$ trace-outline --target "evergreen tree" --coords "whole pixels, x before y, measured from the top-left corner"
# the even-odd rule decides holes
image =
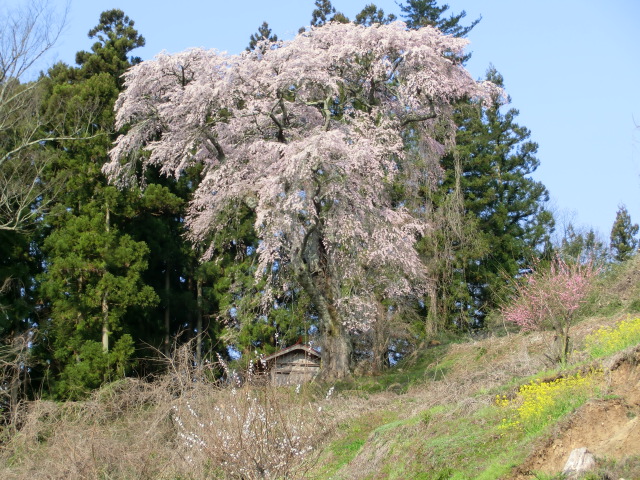
[[[404,19],[408,28],[414,29],[426,26],[432,26],[437,28],[447,35],[452,35],[458,37],[465,37],[480,21],[481,17],[473,21],[469,26],[461,26],[459,22],[467,16],[464,10],[458,14],[453,14],[448,18],[443,17],[444,13],[451,8],[446,4],[438,6],[436,0],[408,0],[406,5],[399,4]]]
[[[392,22],[396,20],[396,16],[393,14],[385,15],[383,10],[378,8],[373,3],[365,6],[361,12],[356,15],[354,23],[361,24],[361,25],[370,26],[374,24],[386,24]]]
[[[475,325],[481,324],[486,311],[496,305],[504,274],[515,276],[527,258],[537,255],[540,249],[550,244],[549,236],[553,228],[553,217],[542,205],[549,198],[545,186],[529,178],[539,164],[535,156],[537,145],[529,140],[530,132],[513,121],[518,113],[514,108],[501,113],[501,99],[495,97],[493,106],[488,108],[478,104],[461,101],[454,119],[459,128],[456,133],[456,150],[443,158],[444,177],[439,190],[428,200],[440,233],[423,245],[426,262],[430,263],[434,272],[434,290],[426,304],[429,323],[465,325],[469,321]],[[450,7],[445,4],[439,7],[435,0],[410,0],[399,7],[409,28],[431,25],[450,35],[464,37],[479,23],[480,17],[467,26],[460,25],[467,12],[445,16]],[[503,77],[491,67],[486,79],[503,88]],[[464,63],[470,55],[455,59]]]
[[[210,262],[201,262],[202,252],[195,249],[187,239],[184,221],[185,210],[196,186],[200,183],[201,172],[197,169],[188,169],[178,179],[165,177],[156,170],[151,168],[139,182],[145,186],[137,203],[135,220],[129,223],[126,228],[133,237],[146,243],[150,247],[149,267],[143,275],[145,283],[153,287],[161,300],[157,306],[132,313],[129,323],[137,338],[168,355],[176,342],[188,341],[195,337],[197,361],[200,361],[204,342],[216,342],[218,331],[218,305],[211,285],[219,273],[216,267],[218,259]],[[147,351],[148,356],[153,356],[153,351]],[[216,350],[223,351],[221,344]]]
[[[546,187],[529,176],[538,168],[537,144],[529,140],[530,131],[514,122],[519,112],[512,108],[502,113],[503,101],[496,97],[490,107],[472,103],[461,103],[454,120],[458,126],[455,151],[443,158],[444,176],[440,191],[443,196],[451,195],[459,184],[465,213],[473,217],[477,231],[476,243],[459,250],[459,261],[454,269],[452,286],[466,284],[467,294],[452,292],[452,302],[460,308],[467,305],[474,323],[481,321],[487,310],[496,306],[504,275],[515,276],[529,259],[538,255],[539,249],[550,243],[549,237],[554,225],[551,213],[543,207],[549,196]],[[485,79],[503,88],[503,78],[494,68],[490,68]],[[483,242],[484,248],[478,251],[477,242]],[[436,200],[437,206],[444,200]]]
[[[90,30],[88,34],[89,38],[98,40],[91,46],[91,52],[81,51],[76,54],[76,63],[81,66],[79,73],[85,76],[100,73],[108,73],[115,79],[118,87],[122,87],[120,77],[129,67],[142,61],[139,57],[128,57],[129,53],[134,49],[145,45],[145,40],[134,27],[135,22],[125,15],[123,11],[118,9],[113,9],[101,13],[99,24]]]
[[[266,21],[265,20],[259,28],[257,32],[251,35],[248,47],[246,49],[247,51],[251,51],[255,49],[258,43],[262,41],[277,42],[278,38],[276,34],[274,34]]]
[[[60,63],[51,68],[45,81],[48,91],[42,107],[55,127],[73,131],[82,118],[74,118],[74,111],[83,109],[92,111],[92,121],[83,142],[60,140],[51,144],[57,148],[58,156],[43,178],[45,182],[65,180],[65,188],[54,200],[51,212],[42,223],[45,237],[42,248],[46,256],[45,271],[41,277],[40,293],[45,301],[40,341],[35,350],[51,364],[50,379],[58,397],[77,398],[113,376],[124,374],[131,365],[134,343],[125,318],[132,308],[146,308],[158,301],[154,290],[143,282],[142,274],[147,268],[148,246],[125,232],[127,225],[136,214],[137,192],[122,192],[108,185],[101,171],[113,139],[113,106],[120,89],[120,76],[129,64],[127,56],[131,49],[144,44],[144,40],[133,28],[133,23],[119,9],[102,13],[99,25],[90,31],[90,36],[100,39],[92,46],[92,53],[79,52],[77,69]]]
[[[348,23],[349,19],[345,15],[340,12],[336,12],[336,8],[332,5],[330,0],[315,0],[315,4],[316,8],[312,11],[312,16],[310,25],[314,27],[318,27],[330,22]]]
[[[609,250],[606,244],[592,228],[588,230],[578,229],[570,222],[566,228],[558,250],[561,257],[568,263],[579,263],[583,264],[591,262],[600,265],[606,263],[609,259]]]
[[[49,258],[49,264],[42,285],[42,292],[50,301],[50,323],[45,329],[49,333],[55,364],[61,371],[61,381],[57,388],[58,395],[75,398],[109,379],[111,368],[120,374],[124,373],[133,352],[133,339],[127,332],[123,319],[127,309],[133,306],[144,307],[152,304],[157,300],[154,291],[142,283],[141,273],[146,269],[148,249],[143,243],[134,241],[129,235],[121,234],[108,218],[109,212],[102,210],[96,202],[91,202],[84,207],[79,215],[74,214],[63,220],[61,228],[56,229],[46,239],[44,248]],[[115,198],[116,192],[110,191]]]
[[[14,337],[22,334],[33,328],[37,323],[36,303],[34,289],[34,279],[40,269],[41,258],[37,251],[30,247],[35,240],[35,232],[26,232],[4,231],[0,230],[0,345],[5,341],[10,343]]]
[[[625,205],[621,205],[618,209],[614,223],[610,235],[610,245],[614,260],[620,262],[627,260],[635,253],[638,248],[638,239],[636,238],[639,228],[638,224],[633,224],[629,213]]]

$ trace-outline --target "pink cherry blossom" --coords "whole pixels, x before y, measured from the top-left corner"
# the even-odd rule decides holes
[[[209,50],[194,49],[171,55],[163,53],[134,67],[125,74],[126,89],[117,101],[117,128],[128,128],[117,140],[104,171],[117,185],[126,186],[135,180],[136,165],[158,165],[166,175],[180,176],[191,164],[204,164],[204,177],[190,205],[187,223],[191,240],[201,243],[225,227],[230,205],[242,202],[256,210],[255,228],[259,236],[257,276],[266,276],[270,283],[295,279],[310,295],[325,331],[341,336],[349,328],[366,329],[376,318],[369,302],[375,291],[390,299],[422,295],[430,279],[414,247],[418,236],[430,234],[426,214],[393,204],[390,187],[399,175],[416,169],[405,144],[406,132],[411,129],[431,170],[411,176],[425,182],[439,173],[438,160],[453,137],[452,102],[462,98],[490,99],[495,87],[489,83],[477,84],[452,55],[460,54],[468,41],[444,35],[430,27],[409,31],[402,22],[369,27],[332,23],[305,32],[290,40],[232,56]],[[276,276],[272,266],[280,265]]]

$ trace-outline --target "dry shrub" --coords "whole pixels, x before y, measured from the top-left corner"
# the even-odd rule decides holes
[[[213,388],[208,392],[204,388],[188,398],[180,398],[172,407],[172,417],[178,437],[178,448],[187,464],[203,466],[206,473],[216,473],[232,478],[244,479],[301,478],[312,464],[315,457],[314,447],[322,432],[314,411],[311,406],[298,399],[292,390],[272,387],[244,385],[238,388]]]
[[[168,420],[168,409],[162,407],[168,399],[161,389],[138,380],[128,379],[117,384],[118,394],[109,392],[109,387],[97,392],[88,401],[59,403],[41,400],[30,402],[23,426],[4,446],[1,456],[8,468],[4,471],[0,470],[0,478],[90,479],[95,478],[126,478],[149,479],[163,478],[172,462],[165,446],[171,437],[171,424]]]
[[[301,392],[301,386],[287,388],[270,386],[263,376],[255,375],[251,369],[242,379],[231,373],[221,359],[218,364],[225,372],[230,384],[200,381],[210,376],[198,369],[184,363],[184,353],[175,357],[183,363],[172,368],[181,373],[180,378],[188,380],[182,393],[172,404],[171,417],[177,436],[177,450],[189,468],[200,467],[200,475],[207,478],[211,476],[244,479],[301,478],[312,465],[316,457],[314,449],[324,430],[317,411]],[[192,374],[186,374],[191,369]]]
[[[29,345],[34,332],[29,331],[7,339],[4,343],[0,343],[0,433],[0,438],[19,427],[23,416],[25,391],[28,381],[30,350]]]
[[[58,403],[39,400],[30,403],[23,426],[0,449],[0,478],[27,479],[37,478],[54,479],[175,479],[234,478],[241,479],[302,478],[316,457],[316,444],[325,432],[318,409],[299,388],[278,388],[246,382],[242,385],[215,382],[212,370],[218,366],[196,367],[187,346],[176,351],[170,361],[167,375],[151,381],[127,379],[105,386],[86,401]]]

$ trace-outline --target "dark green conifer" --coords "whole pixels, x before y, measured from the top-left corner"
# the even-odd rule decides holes
[[[333,6],[330,0],[315,0],[315,4],[316,8],[312,11],[312,16],[310,26],[317,27],[324,25],[325,23],[332,22],[348,23],[349,19],[345,15],[340,12],[336,12],[336,10]]]
[[[250,37],[249,45],[246,49],[247,51],[251,51],[255,49],[257,44],[262,41],[277,42],[278,38],[276,34],[274,34],[266,21],[264,21],[256,33],[252,34]]]
[[[566,227],[560,245],[558,252],[567,263],[574,262],[584,263],[591,262],[601,265],[609,261],[609,250],[606,244],[592,228],[588,230],[577,228],[570,222]]]
[[[496,306],[499,291],[505,275],[514,276],[530,258],[537,256],[541,248],[550,242],[549,237],[554,225],[552,215],[544,206],[548,199],[548,193],[544,185],[530,177],[540,164],[535,156],[538,145],[530,139],[530,131],[514,122],[519,112],[512,108],[503,113],[502,109],[509,101],[495,97],[491,106],[485,106],[475,103],[464,103],[459,106],[455,118],[458,127],[455,152],[442,159],[446,174],[440,189],[445,193],[454,191],[455,185],[459,181],[464,203],[464,212],[476,218],[477,236],[485,245],[486,251],[478,256],[472,247],[468,253],[460,252],[462,264],[457,269],[463,275],[472,301],[469,314],[477,320],[481,320],[487,310]],[[492,66],[487,73],[486,79],[503,88],[503,77]],[[460,173],[456,173],[456,161],[460,162]]]
[[[54,129],[72,132],[80,125],[85,125],[85,140],[52,142],[51,147],[56,149],[57,157],[43,178],[45,182],[64,180],[65,186],[52,201],[51,213],[41,222],[45,237],[41,248],[46,256],[45,271],[40,278],[40,293],[44,302],[40,327],[42,340],[34,346],[40,358],[49,362],[49,384],[60,398],[78,398],[104,382],[125,374],[132,365],[134,343],[126,316],[134,309],[144,310],[159,300],[153,289],[144,282],[142,275],[148,265],[149,247],[125,231],[136,213],[139,192],[122,192],[109,185],[101,171],[113,139],[113,106],[121,87],[120,75],[131,65],[128,55],[133,48],[144,45],[144,40],[133,27],[133,22],[119,10],[111,10],[100,15],[100,24],[89,32],[89,37],[98,39],[90,52],[80,52],[77,57],[79,68],[57,63],[44,79],[48,91],[43,103]],[[86,112],[86,118],[76,116],[77,111]]]
[[[354,23],[361,24],[361,25],[370,26],[374,24],[387,24],[395,21],[397,17],[393,14],[385,15],[383,10],[376,7],[376,5],[372,3],[365,6],[361,12],[356,15]]]
[[[636,238],[639,228],[638,224],[633,224],[629,213],[625,205],[621,205],[618,209],[614,223],[610,235],[610,245],[614,260],[620,262],[627,260],[638,250],[638,239]]]
[[[136,48],[145,46],[145,40],[134,27],[135,23],[119,9],[113,9],[101,13],[99,24],[90,30],[88,34],[89,38],[98,40],[91,46],[91,52],[81,51],[76,54],[76,63],[81,66],[80,73],[86,76],[103,72],[108,73],[115,78],[120,89],[121,76],[127,68],[142,61],[139,57],[128,57],[129,53]]]
[[[437,28],[447,35],[452,35],[458,37],[465,37],[480,21],[481,17],[473,21],[469,26],[461,26],[459,22],[467,16],[464,10],[458,14],[452,14],[447,18],[443,17],[444,13],[451,8],[446,3],[438,7],[436,0],[408,0],[406,5],[399,4],[401,10],[406,23],[409,28],[415,29],[426,26],[432,26]]]

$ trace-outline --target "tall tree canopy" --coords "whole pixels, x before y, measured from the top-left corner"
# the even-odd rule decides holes
[[[414,246],[417,237],[429,231],[425,216],[393,202],[390,188],[399,170],[407,168],[403,134],[409,126],[421,132],[422,151],[436,162],[444,150],[439,140],[452,137],[441,132],[453,131],[451,103],[462,97],[482,96],[490,100],[493,83],[477,84],[463,68],[450,59],[451,54],[461,53],[467,41],[443,35],[431,27],[410,31],[400,22],[372,27],[334,23],[302,33],[281,48],[226,57],[214,51],[192,50],[141,63],[125,74],[127,88],[117,102],[117,127],[131,126],[118,140],[104,171],[120,185],[131,184],[139,161],[146,165],[159,165],[164,173],[178,175],[195,162],[205,164],[204,179],[196,193],[187,218],[191,238],[202,243],[228,222],[229,205],[244,203],[256,210],[255,227],[260,240],[256,275],[284,288],[292,281],[302,286],[314,305],[324,337],[324,364],[330,375],[345,375],[350,352],[346,330],[367,328],[377,315],[368,300],[381,292],[385,298],[398,298],[422,294],[428,279]],[[264,305],[271,302],[267,288]],[[150,154],[139,154],[144,147]]]
[[[122,73],[133,64],[137,64],[142,60],[138,57],[128,57],[129,53],[134,49],[145,45],[145,38],[134,29],[135,22],[125,15],[123,11],[118,9],[112,9],[101,13],[99,24],[89,31],[88,37],[97,41],[91,46],[91,52],[81,51],[76,54],[76,63],[82,66],[81,72],[85,74],[92,74],[103,72],[111,74],[119,84]]]
[[[604,239],[592,228],[587,229],[574,226],[570,221],[563,229],[563,236],[559,241],[556,250],[561,258],[568,263],[570,262],[583,264],[590,263],[594,263],[598,265],[604,265],[610,261],[610,255],[609,248]]]
[[[314,4],[316,7],[312,12],[312,16],[310,25],[314,27],[318,27],[330,22],[348,23],[349,21],[347,17],[340,12],[336,12],[336,10],[332,5],[330,0],[315,0]]]
[[[266,21],[264,21],[256,33],[252,34],[250,38],[249,44],[246,50],[250,51],[256,48],[259,43],[265,41],[273,43],[273,42],[277,42],[278,38],[277,35],[273,34],[271,29]]]

